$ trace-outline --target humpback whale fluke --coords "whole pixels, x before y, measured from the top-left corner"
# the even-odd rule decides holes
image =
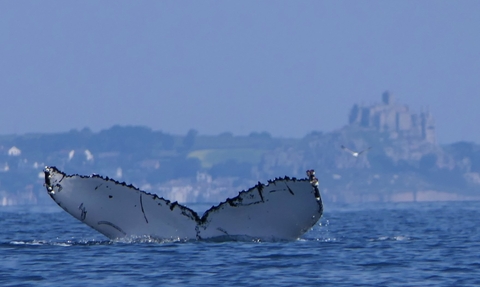
[[[175,240],[228,239],[295,240],[313,227],[323,214],[323,206],[318,187],[318,181],[313,170],[307,171],[308,178],[298,179],[287,177],[270,181],[265,185],[260,183],[245,191],[241,191],[238,195],[210,208],[201,217],[190,208],[144,191],[130,185],[97,175],[86,176],[78,175],[68,175],[54,167],[46,167],[44,171],[45,175],[45,186],[50,197],[64,210],[79,220],[111,239],[146,236],[158,239]]]

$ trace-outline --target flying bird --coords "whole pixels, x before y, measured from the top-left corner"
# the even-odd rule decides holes
[[[359,155],[371,149],[373,147],[368,147],[368,148],[363,150],[359,152],[353,151],[349,149],[343,145],[342,144],[341,148],[346,151],[350,153],[353,156],[357,158],[358,158]]]

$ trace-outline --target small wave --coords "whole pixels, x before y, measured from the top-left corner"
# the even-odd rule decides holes
[[[63,247],[78,246],[107,245],[120,244],[149,244],[196,243],[200,242],[209,243],[238,242],[251,242],[255,243],[270,242],[290,242],[288,241],[269,238],[265,239],[255,238],[247,236],[221,236],[213,238],[203,239],[197,240],[193,239],[173,238],[165,239],[148,236],[132,236],[111,240],[99,240],[95,239],[91,240],[67,240],[63,241],[59,240],[14,240],[7,242],[0,243],[0,245],[7,246],[61,246]],[[335,238],[300,238],[296,241],[303,242],[309,242],[313,241],[324,242],[334,242],[338,240]]]
[[[411,240],[411,238],[407,236],[382,236],[375,239],[370,239],[370,241],[407,241]]]
[[[167,244],[170,243],[193,243],[202,242],[213,243],[236,242],[245,242],[260,243],[267,242],[271,243],[280,242],[290,242],[289,240],[281,239],[273,237],[261,238],[244,235],[223,235],[210,238],[198,239],[172,238],[158,238],[150,236],[132,236],[116,239],[112,242],[119,243],[131,244],[138,243],[142,244],[147,243]],[[302,238],[297,240],[303,240]],[[310,238],[305,240],[311,240]]]
[[[135,243],[144,244],[154,243],[158,244],[175,243],[190,242],[194,240],[187,240],[179,238],[164,239],[152,237],[150,236],[131,236],[129,237],[121,238],[113,240],[112,242],[118,243],[129,244],[137,244]]]
[[[332,238],[328,237],[322,238],[312,238],[307,237],[303,238],[300,238],[296,240],[299,242],[310,242],[314,241],[319,242],[336,242],[338,241],[337,238]]]
[[[29,246],[61,246],[66,247],[70,246],[87,245],[107,245],[112,243],[111,241],[107,241],[87,240],[73,241],[69,240],[65,241],[56,241],[34,240],[30,240],[26,241],[18,240],[14,240],[5,244],[5,243],[2,245],[9,245],[22,246],[20,245]]]
[[[35,240],[31,241],[13,241],[9,242],[10,244],[15,245],[36,245],[34,246],[41,245],[47,245],[47,242],[43,241],[38,241]]]

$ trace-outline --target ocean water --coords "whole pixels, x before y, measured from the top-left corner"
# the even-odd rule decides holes
[[[354,205],[343,206],[326,204],[324,216],[314,228],[295,242],[157,242],[146,239],[130,241],[111,241],[87,226],[78,221],[56,206],[14,207],[0,207],[0,286],[353,286],[480,286],[480,202],[451,202],[447,203],[421,203]],[[197,211],[210,206],[188,205]]]

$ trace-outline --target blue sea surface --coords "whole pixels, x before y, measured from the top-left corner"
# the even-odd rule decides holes
[[[353,205],[343,206],[326,204],[323,217],[314,228],[295,242],[194,242],[159,242],[145,238],[131,241],[112,241],[75,219],[56,206],[14,207],[0,207],[0,286],[279,286],[480,286],[480,202],[444,202],[440,203],[418,203]],[[210,206],[188,205],[197,210],[206,209]]]

